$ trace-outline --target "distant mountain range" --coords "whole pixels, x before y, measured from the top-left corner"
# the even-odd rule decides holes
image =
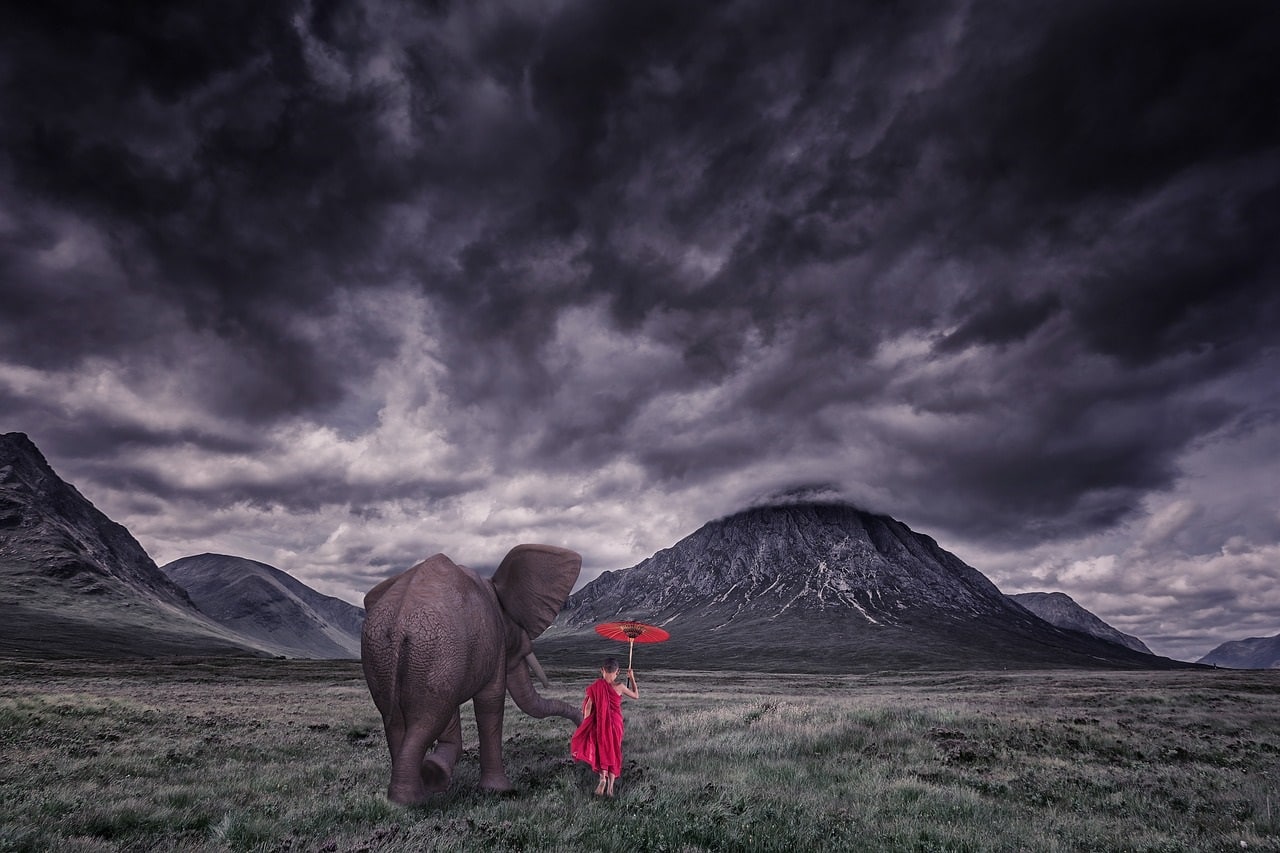
[[[1152,654],[1149,648],[1138,638],[1117,630],[1061,592],[1030,592],[1008,596],[1046,621],[1060,628],[1079,631],[1116,643],[1145,654]]]
[[[1280,669],[1280,635],[1263,638],[1252,638],[1224,643],[1200,659],[1199,663],[1235,669]]]
[[[860,670],[930,668],[1073,667],[1163,668],[1188,666],[1077,630],[1057,627],[999,591],[985,576],[900,522],[836,503],[758,507],[708,524],[671,547],[626,570],[605,573],[571,596],[556,622],[538,642],[541,659],[586,654],[626,654],[628,647],[596,637],[593,624],[629,618],[662,626],[672,637],[666,643],[636,646],[636,658],[644,664],[698,668],[730,665],[782,669],[800,663],[813,670]]]
[[[124,527],[110,520],[79,492],[57,476],[38,449],[23,433],[0,434],[0,655],[72,657],[220,656],[224,655],[332,657],[358,657],[360,609],[321,595],[271,567],[234,558],[193,558],[189,568],[178,565],[170,576],[160,569]],[[263,609],[257,617],[242,618],[231,599],[242,595],[242,607]],[[229,592],[221,597],[198,581],[215,577]],[[245,577],[233,576],[238,567]],[[222,560],[221,568],[209,564]]]
[[[892,519],[832,503],[754,508],[714,522],[630,569],[606,572],[570,598],[556,622],[538,642],[539,657],[580,667],[583,655],[622,654],[627,648],[602,639],[591,628],[598,622],[628,618],[661,624],[671,633],[671,641],[637,650],[638,666],[739,667],[833,671],[927,668],[1074,667],[1153,668],[1191,666],[1146,653],[1140,641],[1119,633],[1063,596],[1005,597],[988,579],[925,536]],[[124,527],[112,521],[56,474],[25,434],[0,435],[0,655],[44,656],[279,655],[309,657],[358,657],[361,609],[316,592],[272,566],[236,557],[208,554],[176,560],[160,570]]]

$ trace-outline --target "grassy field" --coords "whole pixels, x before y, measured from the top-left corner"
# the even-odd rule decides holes
[[[517,795],[493,796],[478,792],[474,726],[464,708],[467,745],[451,790],[418,809],[397,809],[383,798],[389,767],[380,723],[355,662],[219,661],[152,663],[0,662],[0,851],[39,850],[726,850],[1280,850],[1280,672],[984,672],[830,677],[641,670],[642,701],[626,703],[625,772],[614,800],[595,799],[590,771],[567,760],[568,722],[531,719],[508,706],[505,753]],[[553,695],[576,702],[591,674],[553,671]]]

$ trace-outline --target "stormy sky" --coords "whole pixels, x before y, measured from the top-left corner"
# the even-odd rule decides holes
[[[147,5],[88,2],[6,4],[0,15],[0,431],[27,432],[61,476],[134,533],[158,563],[211,550],[265,561],[352,602],[377,581],[439,550],[483,570],[519,541],[561,544],[584,554],[584,577],[633,565],[713,519],[754,504],[811,498],[844,500],[904,521],[985,573],[1006,593],[1058,589],[1163,655],[1194,659],[1225,640],[1280,634],[1280,4],[1259,2],[663,2],[242,2]]]

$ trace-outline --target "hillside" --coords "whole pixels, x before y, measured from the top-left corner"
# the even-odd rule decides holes
[[[339,599],[323,595],[277,568],[244,558],[214,554],[203,554],[179,559],[163,566],[161,570],[189,594],[200,610],[227,628],[253,640],[259,646],[280,655],[305,658],[359,658],[363,610]]]
[[[1251,638],[1223,643],[1201,658],[1199,663],[1235,669],[1273,669],[1280,668],[1280,635],[1262,638]]]
[[[1061,592],[1029,592],[1008,596],[1046,621],[1060,628],[1079,631],[1116,643],[1145,654],[1152,654],[1149,648],[1139,639],[1116,629],[1091,612],[1082,607],[1069,596]]]
[[[264,654],[201,613],[186,592],[164,575],[129,532],[103,514],[75,488],[58,477],[39,450],[23,433],[0,435],[0,654],[11,656],[72,657],[125,657],[130,656]]]

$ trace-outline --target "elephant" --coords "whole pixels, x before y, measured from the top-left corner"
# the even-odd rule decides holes
[[[531,668],[545,687],[546,676],[533,653],[532,643],[556,617],[581,572],[581,557],[573,551],[548,545],[521,544],[506,554],[491,581],[439,553],[374,587],[366,595],[361,647],[362,667],[371,695],[382,717],[391,760],[391,779],[387,791],[388,800],[401,805],[422,804],[431,793],[447,790],[461,749],[460,705],[472,699],[478,732],[482,789],[498,792],[514,790],[502,763],[502,726],[507,691],[524,713],[536,718],[560,716],[580,725],[581,708],[540,696],[531,680]]]

